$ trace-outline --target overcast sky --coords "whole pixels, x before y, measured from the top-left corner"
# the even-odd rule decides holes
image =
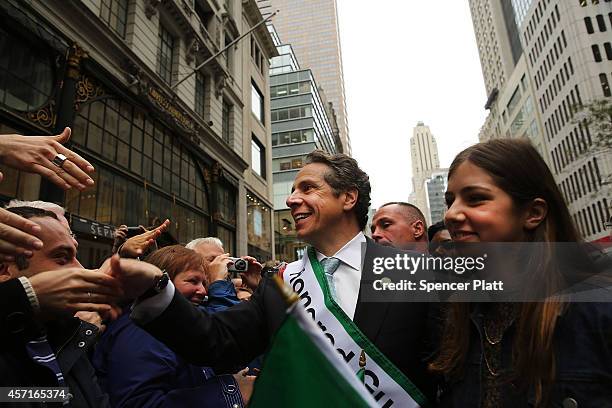
[[[468,0],[415,1],[411,0],[337,0],[338,8],[349,130],[354,156],[369,175],[373,187],[372,204],[374,208],[388,201],[406,200],[412,189],[410,153],[409,141],[418,120],[429,126],[437,142],[442,167],[448,167],[454,156],[465,147],[477,142],[478,132],[486,117],[484,107],[486,96],[470,14]]]

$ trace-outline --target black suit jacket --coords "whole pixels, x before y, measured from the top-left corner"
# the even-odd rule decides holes
[[[221,312],[210,314],[193,307],[177,290],[171,303],[162,314],[142,327],[193,364],[211,366],[217,373],[236,372],[257,356],[266,351],[272,336],[281,325],[285,316],[286,305],[272,279],[264,279],[250,301],[239,304]],[[428,354],[428,305],[423,303],[365,302],[358,298],[354,321],[364,334],[423,392],[430,398],[433,394],[433,383],[425,369],[425,359]],[[382,247],[368,239],[363,265],[372,265],[369,255],[375,247],[377,253],[392,257],[401,251],[388,247]],[[367,284],[376,278],[371,270],[362,269],[362,284]]]

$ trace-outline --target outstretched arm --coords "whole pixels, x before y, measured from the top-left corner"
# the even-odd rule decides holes
[[[94,167],[79,155],[62,145],[69,140],[71,133],[70,128],[65,128],[63,132],[54,136],[25,136],[13,134],[0,136],[0,162],[15,169],[42,175],[63,189],[69,189],[73,187],[82,190],[93,185],[95,181],[88,175],[94,172]]]
[[[245,302],[218,313],[210,314],[194,306],[169,283],[160,294],[136,302],[130,317],[140,326],[189,362],[193,364],[212,367],[217,373],[233,373],[247,365],[252,359],[265,351],[271,336],[281,324],[285,314],[285,303],[271,280],[265,279],[249,302]],[[114,257],[112,261],[112,274],[122,281],[124,292],[134,297],[138,297],[147,291],[161,275],[161,271],[153,265],[138,261]]]

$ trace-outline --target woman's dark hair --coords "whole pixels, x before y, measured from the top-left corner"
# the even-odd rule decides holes
[[[325,172],[324,179],[331,187],[334,191],[335,195],[338,196],[342,193],[352,190],[357,190],[358,196],[354,209],[360,229],[362,230],[366,227],[368,219],[368,209],[370,205],[370,198],[371,188],[368,175],[364,171],[360,169],[356,160],[345,154],[337,154],[331,155],[321,150],[315,150],[306,156],[305,164],[318,163],[322,163],[329,167],[329,171]]]
[[[203,258],[196,252],[181,245],[172,245],[157,250],[151,253],[145,260],[146,262],[150,263],[167,272],[172,281],[179,274],[186,271],[203,269]]]
[[[528,233],[527,240],[549,243],[546,251],[529,260],[531,269],[538,273],[531,278],[546,282],[545,289],[548,294],[557,293],[562,279],[554,259],[552,242],[580,242],[581,238],[574,225],[563,197],[548,167],[540,155],[527,139],[496,139],[471,146],[457,155],[449,168],[449,181],[462,163],[468,162],[482,169],[490,175],[496,185],[511,197],[516,208],[520,209],[538,198],[547,202],[547,214],[538,227]],[[553,340],[557,318],[565,308],[565,303],[547,297],[545,301],[520,304],[516,325],[516,333],[513,346],[513,372],[517,381],[522,384],[535,386],[537,405],[546,405],[547,395],[555,375]],[[448,309],[439,354],[430,365],[431,370],[453,376],[461,372],[470,342],[470,303],[451,303]]]
[[[490,141],[476,144],[466,149],[457,155],[450,166],[448,176],[449,180],[460,165],[467,161],[483,169],[491,176],[498,187],[511,196],[515,205],[520,208],[537,198],[543,199],[548,204],[548,212],[545,221],[531,233],[530,241],[563,242],[577,242],[581,240],[570,215],[567,206],[550,170],[540,155],[527,139],[495,139]]]
[[[431,242],[436,234],[437,233],[446,229],[448,228],[446,226],[443,220],[438,222],[433,224],[429,227],[427,232],[428,234],[428,238],[429,242]]]

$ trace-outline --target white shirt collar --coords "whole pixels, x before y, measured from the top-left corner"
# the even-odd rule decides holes
[[[367,241],[364,235],[360,230],[355,236],[333,255],[333,257],[337,258],[350,267],[355,270],[360,271],[362,258],[361,254],[362,244]],[[319,261],[326,256],[316,250],[317,258]]]

